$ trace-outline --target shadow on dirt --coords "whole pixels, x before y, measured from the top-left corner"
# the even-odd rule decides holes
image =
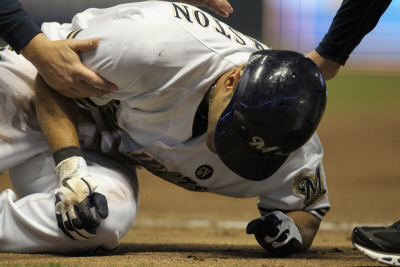
[[[276,258],[262,249],[261,247],[256,246],[212,245],[190,244],[131,244],[124,243],[117,250],[112,253],[114,255],[130,255],[144,253],[172,253],[187,254],[186,258],[200,259],[209,258],[229,259],[230,258],[244,258],[242,259],[250,258],[254,259],[271,258]],[[361,259],[365,257],[356,250],[348,247],[331,247],[317,246],[307,251],[290,256],[289,259],[316,259],[320,260],[327,259],[331,260],[334,259],[343,260],[345,255],[353,260],[359,258]]]

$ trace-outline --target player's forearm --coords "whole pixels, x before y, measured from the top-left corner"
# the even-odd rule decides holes
[[[291,217],[298,228],[302,237],[302,244],[300,248],[300,251],[304,251],[306,250],[311,246],[314,239],[318,231],[320,223],[320,220],[313,215],[307,212],[301,211],[292,211],[294,212],[289,212],[285,214],[290,217]]]
[[[79,141],[77,131],[77,108],[73,100],[66,98],[48,86],[38,74],[35,85],[36,89],[36,110],[40,125],[50,147],[51,151],[53,154],[60,149],[71,146],[75,146],[79,147]]]
[[[317,52],[324,57],[332,60],[342,65],[344,65],[352,52],[366,35],[375,27],[382,15],[390,4],[392,0],[372,0],[368,1],[362,0],[344,0],[341,5],[334,18],[328,32],[316,49]]]
[[[13,47],[17,52],[35,36],[41,32],[39,27],[35,23],[17,0],[1,0],[0,15],[0,37]]]

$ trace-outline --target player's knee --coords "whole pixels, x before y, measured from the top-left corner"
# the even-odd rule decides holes
[[[139,191],[135,172],[128,169],[124,166],[114,162],[108,162],[109,166],[89,166],[89,170],[92,176],[97,178],[104,190],[108,205],[109,215],[102,223],[100,227],[104,227],[106,231],[110,232],[110,231],[117,235],[120,240],[130,229],[136,216],[138,205],[138,197]]]
[[[109,211],[109,215],[105,221],[107,228],[112,230],[117,234],[119,239],[120,239],[129,231],[132,226],[136,216],[137,212],[138,202],[137,193],[132,190],[121,189],[118,192],[114,191],[107,191],[107,189],[105,193],[107,198]]]

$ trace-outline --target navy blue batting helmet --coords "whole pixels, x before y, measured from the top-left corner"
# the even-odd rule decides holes
[[[247,179],[257,181],[266,179],[275,173],[287,159],[290,153],[304,145],[314,133],[323,115],[327,99],[327,92],[325,82],[319,69],[312,61],[304,55],[293,51],[277,50],[264,50],[252,54],[244,68],[242,75],[238,83],[231,101],[221,115],[217,124],[215,136],[215,144],[218,155],[227,167],[240,176]]]

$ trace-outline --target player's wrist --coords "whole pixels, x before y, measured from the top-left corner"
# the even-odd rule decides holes
[[[55,152],[53,156],[56,166],[55,171],[55,175],[59,185],[66,177],[74,178],[75,176],[80,177],[88,175],[87,165],[85,159],[83,158],[83,154],[80,148],[75,146],[71,146],[69,147],[63,148]]]
[[[48,47],[52,44],[50,40],[42,33],[39,33],[33,37],[20,51],[21,54],[33,64],[36,66],[38,59],[39,61],[43,50],[48,49]]]
[[[83,157],[83,154],[80,148],[76,146],[67,146],[69,147],[65,147],[58,150],[53,154],[53,158],[56,166],[63,161],[67,159],[75,156],[78,157]]]

